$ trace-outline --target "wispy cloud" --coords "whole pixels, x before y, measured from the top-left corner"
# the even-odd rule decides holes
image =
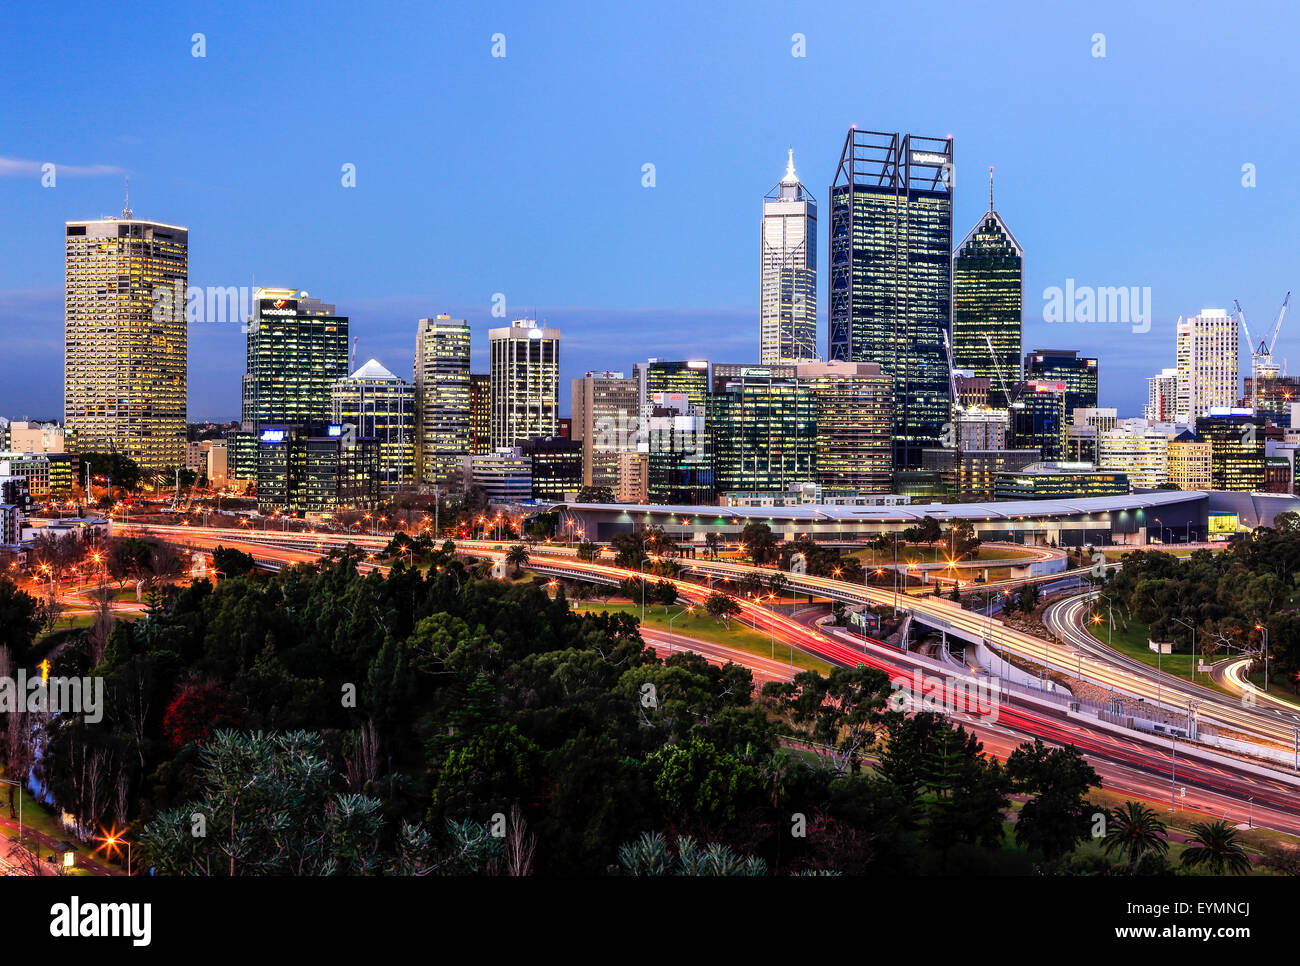
[[[45,163],[54,163],[57,175],[65,177],[94,177],[126,174],[125,170],[117,166],[100,164],[88,165],[67,165],[54,162],[45,162],[19,159],[0,156],[0,177],[40,177],[43,173],[42,168]]]

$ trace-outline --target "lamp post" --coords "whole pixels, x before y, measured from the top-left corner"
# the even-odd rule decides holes
[[[1192,636],[1191,642],[1192,646],[1192,677],[1193,683],[1195,683],[1196,665],[1196,629],[1194,625],[1182,619],[1176,618],[1171,618],[1174,622],[1190,628]]]
[[[114,834],[111,834],[104,839],[105,844],[110,847],[115,847],[118,845],[126,845],[128,856],[127,854],[126,876],[131,877],[131,851],[133,843]]]
[[[1268,689],[1268,661],[1269,657],[1268,650],[1268,627],[1258,622],[1254,627],[1261,632],[1262,638],[1262,648],[1264,667],[1264,692],[1267,693]]]
[[[674,649],[673,640],[673,623],[684,614],[694,614],[694,605],[687,605],[683,610],[672,616],[669,621],[669,639],[668,644],[670,651]]]

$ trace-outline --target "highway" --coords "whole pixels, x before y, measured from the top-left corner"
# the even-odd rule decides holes
[[[1244,823],[1252,813],[1255,823],[1300,835],[1300,780],[1288,773],[1076,715],[1046,695],[1000,683],[997,721],[960,711],[953,716],[977,731],[990,753],[1004,757],[1017,745],[1038,736],[1046,743],[1076,746],[1116,791],[1167,803],[1176,788],[1178,806]],[[821,632],[749,600],[736,598],[744,616],[762,632],[775,634],[781,642],[840,666],[866,665],[908,682],[916,671],[942,679],[944,697],[958,701],[950,682],[954,669],[940,661],[838,631]],[[1154,700],[1154,682],[1092,655],[1086,659],[1073,647],[1051,644],[934,597],[902,598],[899,605],[924,613],[932,612],[1030,660],[1041,661],[1046,647],[1052,668],[1073,673],[1081,660],[1089,680],[1108,681],[1125,690],[1150,688]],[[389,538],[331,534],[306,537],[208,528],[149,526],[139,530],[201,546],[242,546],[281,563],[313,559],[329,548],[351,543],[363,546],[387,545]],[[533,546],[529,568],[548,575],[611,582],[641,575],[635,570],[579,560],[563,547]],[[826,579],[787,574],[793,584],[835,599],[857,598],[875,603],[892,603],[893,592]],[[754,569],[770,577],[773,570],[715,561],[686,561],[683,568],[736,578]],[[746,655],[730,657],[765,678],[780,673],[780,664]],[[681,598],[702,603],[711,591],[698,583],[676,580]],[[508,543],[458,541],[458,547],[496,557]],[[709,659],[721,659],[717,646],[710,644]],[[1274,721],[1275,733],[1284,729]]]

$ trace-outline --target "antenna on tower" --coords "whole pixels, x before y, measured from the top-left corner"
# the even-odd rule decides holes
[[[125,180],[126,184],[125,202],[122,212],[122,217],[125,219],[131,219],[134,215],[129,203],[129,175],[127,175]]]
[[[993,175],[994,167],[990,165],[989,170],[989,210],[991,213],[994,209],[993,190]]]

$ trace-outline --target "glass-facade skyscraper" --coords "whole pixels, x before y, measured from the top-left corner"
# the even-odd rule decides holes
[[[331,390],[336,381],[348,376],[348,318],[338,315],[335,308],[294,289],[261,288],[254,294],[254,314],[248,323],[245,376],[243,380],[242,429],[256,434],[264,424],[305,424],[328,421],[332,411]]]
[[[354,426],[359,438],[376,441],[379,485],[389,491],[415,484],[416,400],[414,387],[396,376],[372,358],[349,376],[336,382],[332,389],[332,415],[334,424]]]
[[[877,363],[893,381],[893,461],[895,470],[919,468],[923,449],[939,446],[944,423],[949,421],[949,374],[943,338],[951,323],[952,267],[953,140],[849,130],[831,190],[828,359]]]
[[[982,219],[964,238],[953,255],[953,293],[952,344],[954,368],[971,371],[976,377],[989,380],[989,406],[998,409],[1010,408],[1006,390],[1021,379],[1020,362],[1022,349],[1024,252],[993,205],[992,183],[990,178],[990,206]]]
[[[714,390],[708,401],[709,434],[712,441],[715,487],[719,493],[730,491],[784,491],[792,484],[814,481],[817,464],[817,400],[812,388],[799,381],[796,365],[772,366],[714,365]]]
[[[815,359],[817,331],[816,270],[817,203],[796,176],[791,149],[785,177],[764,198],[760,245],[760,360],[762,364],[786,363]]]
[[[1098,359],[1094,357],[1081,357],[1076,350],[1036,349],[1024,356],[1024,379],[1063,383],[1066,391],[1065,402],[1067,421],[1072,421],[1075,408],[1095,408],[1098,404]]]
[[[558,435],[559,357],[560,330],[538,325],[535,320],[516,320],[508,327],[490,329],[491,425],[491,444],[494,449],[518,446],[523,440],[539,437],[550,438]]]
[[[414,372],[415,397],[418,410],[418,469],[421,482],[435,485],[463,466],[464,458],[473,452],[471,442],[471,419],[470,326],[465,320],[453,320],[446,314],[418,320]]]
[[[187,402],[187,325],[188,229],[135,218],[128,207],[119,217],[65,223],[65,426],[82,452],[119,452],[147,470],[165,470],[185,466]]]

